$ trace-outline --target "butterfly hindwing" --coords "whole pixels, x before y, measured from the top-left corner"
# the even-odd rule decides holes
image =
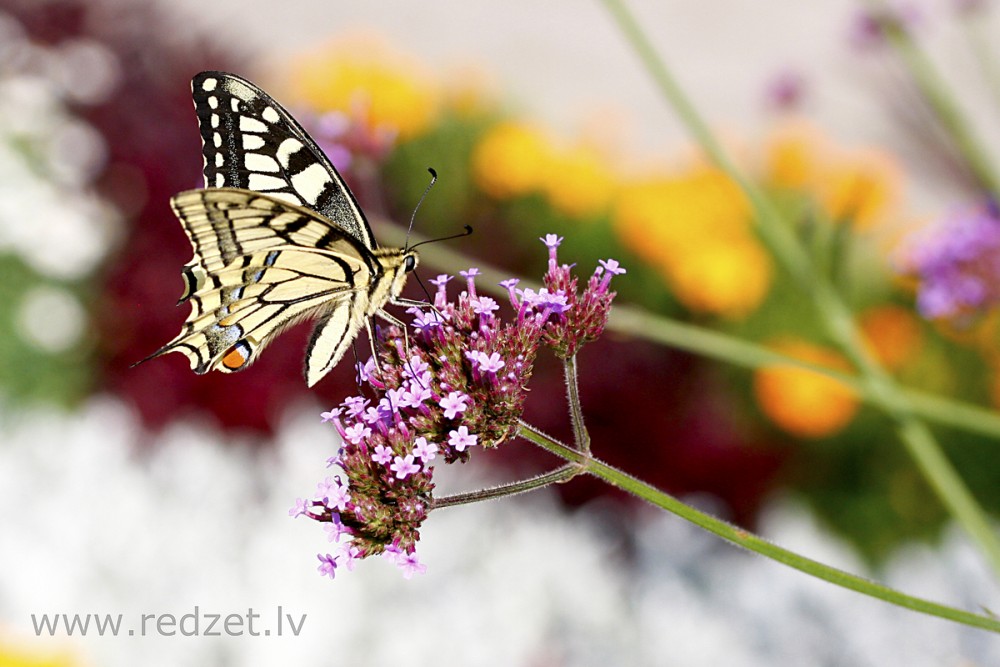
[[[196,259],[185,268],[186,300],[192,302],[192,310],[180,334],[153,356],[179,350],[187,356],[196,373],[217,369],[228,373],[243,369],[254,360],[259,350],[282,329],[306,317],[319,316],[324,320],[312,340],[332,339],[336,326],[341,329],[340,337],[355,335],[367,312],[368,292],[382,274],[376,259],[365,247],[308,210],[259,193],[227,189],[207,189],[180,193],[171,202],[190,238]],[[348,344],[336,338],[335,343],[316,346],[317,359],[310,357],[307,369],[311,385],[336,364]],[[322,332],[332,323],[338,323],[329,335]]]
[[[192,81],[192,91],[202,138],[206,187],[229,187],[258,191],[317,212],[372,250],[377,246],[372,231],[355,199],[339,174],[322,151],[300,125],[281,105],[249,81],[228,73],[211,71],[198,74]]]

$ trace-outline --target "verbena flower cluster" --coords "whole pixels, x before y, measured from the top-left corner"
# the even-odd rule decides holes
[[[557,249],[562,239],[550,234],[542,240],[549,249],[549,264],[542,289],[517,289],[517,280],[503,281],[514,314],[508,323],[499,318],[500,303],[476,291],[477,268],[461,272],[465,288],[454,302],[448,299],[447,286],[454,277],[443,274],[431,281],[437,289],[432,305],[407,311],[411,317],[409,334],[394,325],[379,331],[379,357],[359,366],[359,383],[371,393],[348,397],[341,405],[321,416],[339,432],[344,445],[327,463],[332,472],[319,483],[312,499],[299,499],[289,513],[323,522],[330,541],[338,544],[337,554],[319,554],[319,572],[332,578],[340,566],[351,570],[357,560],[381,553],[396,563],[407,577],[425,570],[415,553],[420,527],[430,508],[433,489],[433,462],[467,461],[473,447],[493,448],[516,434],[537,352],[544,345],[563,358],[575,354],[583,344],[595,340],[603,331],[615,293],[609,290],[611,277],[625,272],[615,260],[602,260],[580,295],[570,266],[557,263]]]
[[[995,205],[989,204],[956,213],[940,225],[916,238],[906,250],[903,259],[904,270],[915,275],[919,280],[917,303],[920,314],[929,319],[946,319],[956,321],[970,318],[1000,304],[1000,213]]]

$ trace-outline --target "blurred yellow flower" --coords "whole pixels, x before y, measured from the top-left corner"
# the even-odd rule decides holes
[[[56,649],[49,645],[44,647],[36,640],[32,642],[25,641],[14,644],[0,640],[0,667],[71,667],[80,663],[72,657],[69,651]]]
[[[437,117],[440,105],[439,95],[431,78],[415,60],[391,49],[384,41],[372,36],[360,35],[343,39],[303,57],[293,70],[290,93],[292,98],[320,112],[341,111],[377,130],[393,130],[402,138],[410,138],[425,132]]]
[[[709,242],[692,249],[677,260],[667,274],[677,298],[690,309],[733,317],[745,316],[757,308],[766,296],[771,283],[772,269],[770,258],[757,242],[748,239],[726,243]]]
[[[777,426],[796,436],[814,438],[832,435],[843,429],[853,418],[857,411],[858,401],[854,391],[842,382],[813,371],[788,365],[761,367],[755,371],[753,384],[755,396],[761,409]],[[796,340],[783,340],[772,345],[775,350],[800,360],[842,371],[850,371],[850,366],[845,359],[835,352],[808,342]]]
[[[916,316],[909,310],[903,307],[894,305],[887,305],[870,308],[860,315],[859,322],[862,332],[876,358],[889,370],[896,370],[916,355],[922,342],[921,326]]]
[[[504,122],[493,126],[484,134],[472,152],[472,168],[473,178],[478,187],[493,198],[502,199],[529,194],[541,190],[549,165],[551,150],[545,136],[536,126],[513,122]]]
[[[548,167],[544,170],[542,188],[553,207],[569,217],[578,218],[592,217],[603,213],[609,206],[615,187],[615,182],[605,158],[596,150],[587,146],[579,145],[567,150],[557,152],[550,157]]]
[[[856,149],[842,152],[823,168],[821,180],[817,185],[817,195],[826,215],[835,222],[851,221],[857,230],[867,230],[887,221],[897,212],[902,195],[902,171],[897,162],[887,153],[873,149]]]
[[[808,122],[799,120],[781,124],[775,129],[765,146],[765,179],[771,186],[795,190],[807,188],[818,181],[818,174],[828,151],[828,140],[821,130]]]
[[[750,207],[740,188],[719,169],[700,164],[680,174],[658,177],[624,187],[616,201],[613,217],[616,230],[625,245],[661,272],[679,300],[691,309],[729,316],[742,316],[754,310],[767,294],[772,278],[772,263],[751,231]]]

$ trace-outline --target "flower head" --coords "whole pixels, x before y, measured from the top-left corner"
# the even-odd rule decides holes
[[[421,524],[427,515],[434,486],[432,461],[442,459],[446,464],[467,461],[473,448],[493,448],[516,434],[537,352],[545,344],[559,354],[573,354],[602,331],[614,293],[607,288],[612,277],[625,272],[614,260],[604,260],[580,295],[570,266],[551,263],[542,289],[515,291],[516,280],[504,281],[517,317],[505,323],[496,300],[476,294],[477,269],[460,272],[468,287],[451,302],[445,288],[451,277],[443,275],[432,281],[438,289],[433,309],[409,309],[417,333],[407,336],[395,325],[378,331],[379,363],[365,363],[362,379],[375,394],[374,400],[357,396],[343,401],[343,409],[333,420],[345,443],[335,462],[343,471],[347,481],[329,477],[320,483],[316,501],[295,506],[296,513],[333,526],[326,528],[331,540],[341,540],[342,550],[336,557],[320,557],[322,574],[332,576],[340,564],[350,569],[358,559],[384,554],[403,569],[404,577],[425,570],[414,554]],[[553,251],[562,239],[549,234],[541,240]]]

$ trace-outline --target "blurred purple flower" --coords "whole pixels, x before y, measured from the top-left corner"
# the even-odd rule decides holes
[[[905,249],[900,263],[902,271],[917,276],[920,282],[917,298],[917,308],[925,318],[957,320],[974,316],[1000,304],[1000,217],[994,204],[956,212],[933,229],[917,234]]]

